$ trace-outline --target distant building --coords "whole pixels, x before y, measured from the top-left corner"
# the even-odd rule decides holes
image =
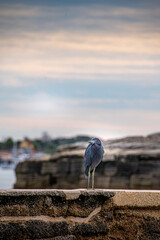
[[[0,150],[0,162],[10,162],[11,160],[11,158],[12,154],[10,152],[2,150]]]
[[[30,155],[34,154],[35,150],[33,143],[27,138],[25,138],[21,143],[19,147],[20,148],[20,152],[23,153],[32,154]]]
[[[50,142],[52,139],[48,133],[47,132],[43,132],[42,137],[41,138],[42,142]]]

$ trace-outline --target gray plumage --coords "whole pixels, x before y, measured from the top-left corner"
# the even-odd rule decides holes
[[[92,188],[94,188],[94,175],[95,169],[99,164],[102,161],[104,152],[103,146],[101,142],[98,138],[92,138],[92,139],[89,143],[89,144],[86,149],[85,154],[85,176],[88,177],[88,189],[89,187],[90,177],[90,173],[92,173]]]

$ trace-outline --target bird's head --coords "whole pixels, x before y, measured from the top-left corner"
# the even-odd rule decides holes
[[[88,142],[93,145],[97,145],[101,146],[102,143],[101,142],[98,138],[93,138]]]

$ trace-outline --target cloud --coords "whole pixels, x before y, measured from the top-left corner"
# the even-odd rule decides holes
[[[84,36],[79,34],[72,36],[72,33],[63,32],[58,34],[48,33],[46,37],[41,34],[30,34],[23,38],[18,39],[14,38],[9,39],[4,42],[4,40],[0,40],[1,48],[0,72],[10,72],[16,74],[19,79],[24,77],[51,78],[55,81],[60,80],[76,79],[79,80],[103,80],[107,81],[107,75],[136,74],[142,74],[158,75],[160,74],[159,67],[160,63],[159,58],[160,52],[158,47],[160,36],[156,35],[146,39],[145,37],[139,39],[138,35],[133,37],[125,36],[121,37],[117,37],[117,35],[111,35],[107,36],[102,34],[94,37],[93,35],[89,33]],[[15,80],[7,80],[5,84],[8,85],[14,85]],[[20,81],[18,80],[17,86],[20,85]],[[0,83],[4,86],[4,81]],[[29,80],[27,84],[31,84]]]
[[[136,3],[134,8],[133,4],[132,7],[122,6],[119,3],[115,6],[107,4],[87,4],[79,6],[67,5],[57,6],[53,3],[51,6],[43,5],[44,6],[38,5],[16,4],[10,3],[12,4],[7,4],[2,6],[0,10],[0,17],[3,17],[8,24],[10,20],[16,19],[21,20],[25,23],[27,19],[28,23],[35,21],[37,27],[38,25],[36,21],[43,19],[43,22],[41,21],[42,26],[53,27],[59,27],[64,25],[68,28],[71,28],[70,23],[72,23],[72,27],[79,26],[81,25],[84,29],[85,26],[96,24],[95,26],[99,25],[101,28],[104,27],[104,23],[106,23],[112,20],[112,26],[117,27],[113,23],[123,22],[127,19],[129,23],[136,22],[143,22],[148,24],[154,19],[156,25],[159,15],[160,9],[159,5],[152,5],[152,7],[146,5],[140,8]],[[58,20],[55,24],[53,20]],[[49,24],[49,19],[50,21],[51,24]],[[66,23],[69,25],[67,26]]]
[[[11,115],[28,116],[32,116],[36,115],[42,117],[45,113],[45,115],[48,114],[47,116],[54,113],[58,111],[58,108],[57,99],[45,93],[37,93],[39,94],[23,96],[22,94],[18,94],[12,95],[12,99],[11,100],[7,100],[3,102],[3,108],[8,109],[8,113],[9,111]]]
[[[149,8],[144,2],[143,7],[137,4],[133,7],[94,4],[89,5],[85,4],[80,6],[66,5],[45,6],[22,4],[4,4],[0,10],[1,33],[0,42],[0,72],[1,76],[0,83],[1,114],[0,118],[1,134],[8,135],[21,136],[25,133],[30,136],[38,136],[42,130],[46,130],[54,136],[82,133],[93,135],[99,135],[105,138],[119,136],[135,134],[143,134],[159,130],[159,100],[158,95],[159,91],[160,61],[160,37],[159,28],[160,22],[159,15],[160,9],[158,5]]]
[[[125,135],[134,135],[147,134],[153,132],[159,131],[160,113],[155,111],[149,112],[151,111],[139,111],[135,110],[131,111],[126,110],[116,111],[115,110],[105,111],[95,109],[91,111],[90,109],[83,109],[83,111],[80,110],[78,115],[77,111],[73,114],[61,114],[61,117],[52,115],[49,119],[44,114],[40,120],[39,116],[13,116],[9,117],[0,116],[0,124],[2,129],[1,136],[5,135],[7,133],[16,137],[22,137],[24,133],[24,128],[26,134],[31,137],[39,136],[42,130],[46,130],[53,136],[69,136],[77,134],[89,134],[95,136],[100,136],[106,139],[113,137],[121,137]]]
[[[7,111],[15,115],[19,114],[22,115],[28,115],[26,116],[37,114],[35,115],[43,116],[44,115],[49,118],[53,114],[57,115],[61,113],[65,113],[69,112],[70,114],[74,113],[76,109],[88,109],[102,109],[106,111],[113,109],[115,110],[122,109],[142,110],[146,109],[155,110],[160,110],[160,99],[157,92],[149,87],[144,89],[147,91],[143,94],[143,88],[137,93],[135,97],[134,93],[123,93],[123,98],[121,95],[123,87],[119,88],[119,94],[117,90],[113,93],[109,94],[105,91],[100,94],[95,93],[91,95],[87,90],[86,93],[80,94],[75,93],[75,89],[83,89],[83,85],[76,88],[71,85],[73,89],[71,93],[65,96],[54,93],[50,94],[46,91],[47,92],[42,92],[32,93],[25,95],[21,92],[17,92],[17,94],[12,94],[6,99],[5,95],[1,93],[1,100],[2,102],[1,107],[1,111]],[[129,92],[131,88],[135,92],[135,87],[131,86],[127,88]],[[99,87],[95,85],[92,89],[99,91]],[[66,88],[64,85],[64,91]],[[112,87],[108,86],[110,89]],[[153,91],[155,92],[153,95]],[[55,91],[56,93],[56,86]]]
[[[155,26],[157,22],[159,27],[159,8],[133,8],[117,6],[99,5],[92,4],[91,6],[53,6],[49,7],[45,6],[34,6],[19,4],[10,4],[0,10],[0,19],[2,22],[3,29],[0,41],[0,49],[1,53],[0,62],[0,71],[5,75],[0,82],[1,86],[19,87],[22,86],[37,84],[36,77],[41,82],[45,77],[45,81],[66,81],[73,80],[77,81],[82,80],[95,81],[99,80],[106,81],[110,80],[115,81],[124,81],[124,73],[129,81],[135,81],[139,82],[138,74],[143,80],[145,75],[150,75],[149,81],[153,81],[157,82],[157,78],[160,74],[159,67],[160,63],[159,59],[160,55],[159,45],[160,41],[160,35]],[[26,77],[28,80],[23,81]]]
[[[43,12],[41,8],[41,11],[39,7],[28,6],[28,8],[26,5],[20,4],[12,4],[2,8],[0,10],[0,17],[18,18],[35,17],[33,18],[40,16]]]
[[[16,78],[10,77],[5,78],[5,80],[2,76],[0,83],[1,87],[2,86],[17,87],[15,88],[20,87],[22,87],[23,85],[23,88],[25,84],[23,82]]]

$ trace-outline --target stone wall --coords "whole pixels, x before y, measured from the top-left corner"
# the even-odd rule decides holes
[[[97,167],[95,177],[95,184],[97,188],[126,189],[160,189],[160,149],[144,149],[110,148],[114,145],[105,148],[105,155],[102,163]],[[83,188],[87,186],[87,181],[84,177],[84,153],[85,149],[69,149],[71,150],[64,149],[64,150],[55,154],[49,160],[32,160],[19,163],[16,169],[16,178],[15,188],[64,188],[68,189],[77,188]]]
[[[20,240],[24,239],[29,240],[33,239],[46,240],[79,240],[83,239],[90,240],[133,240],[160,240],[160,191],[151,191],[97,190],[92,190],[78,189],[76,190],[12,190],[0,191],[0,239],[7,240]]]

